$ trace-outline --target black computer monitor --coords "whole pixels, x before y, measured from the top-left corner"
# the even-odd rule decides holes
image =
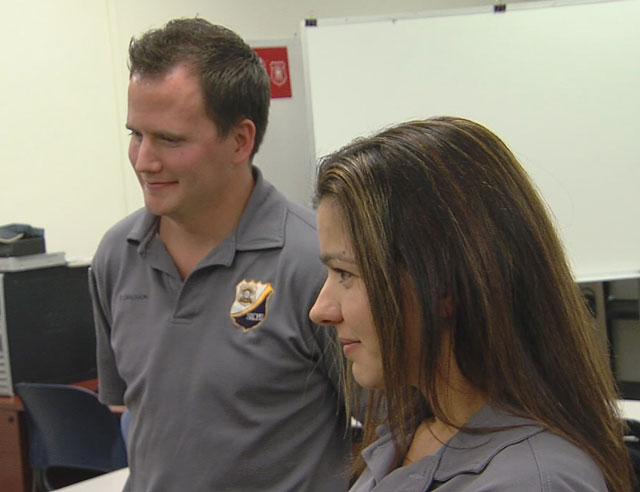
[[[95,336],[90,297],[88,287],[88,266],[69,267],[65,265],[21,271],[0,272],[0,394],[13,394],[13,386],[20,381],[67,383],[97,378]]]

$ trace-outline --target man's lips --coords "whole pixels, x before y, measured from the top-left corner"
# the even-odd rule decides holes
[[[177,181],[144,181],[144,187],[150,190],[157,190],[162,189],[168,187],[177,183]]]

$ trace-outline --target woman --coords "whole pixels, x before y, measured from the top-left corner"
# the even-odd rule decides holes
[[[598,491],[625,492],[631,489],[631,471],[616,405],[616,392],[606,353],[593,327],[545,208],[520,164],[500,139],[477,123],[457,118],[438,118],[402,124],[365,139],[358,140],[321,160],[316,189],[318,232],[322,257],[328,268],[328,278],[310,314],[315,323],[334,326],[356,383],[372,391],[364,424],[363,452],[352,466],[357,478],[352,492],[409,490],[422,491]],[[382,423],[375,415],[386,415]]]

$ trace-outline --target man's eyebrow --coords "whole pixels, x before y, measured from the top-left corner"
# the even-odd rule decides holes
[[[356,262],[354,258],[350,257],[340,254],[327,253],[320,256],[320,260],[326,265],[335,260],[351,264],[356,265]]]
[[[184,138],[183,136],[169,132],[152,132],[151,135],[161,138],[168,138],[174,140],[183,140]],[[132,125],[126,124],[125,127],[128,130],[132,132],[137,132],[140,130],[138,130],[134,127]]]

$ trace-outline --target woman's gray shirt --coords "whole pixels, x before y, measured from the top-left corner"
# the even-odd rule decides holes
[[[531,492],[535,491],[554,492],[608,492],[602,472],[593,460],[583,451],[565,439],[544,429],[532,421],[487,405],[478,411],[468,422],[469,427],[497,429],[490,432],[473,434],[460,431],[434,454],[427,456],[413,464],[392,470],[396,452],[387,426],[381,426],[378,430],[379,439],[363,451],[363,458],[368,466],[349,492],[424,492],[436,489],[440,492]]]

